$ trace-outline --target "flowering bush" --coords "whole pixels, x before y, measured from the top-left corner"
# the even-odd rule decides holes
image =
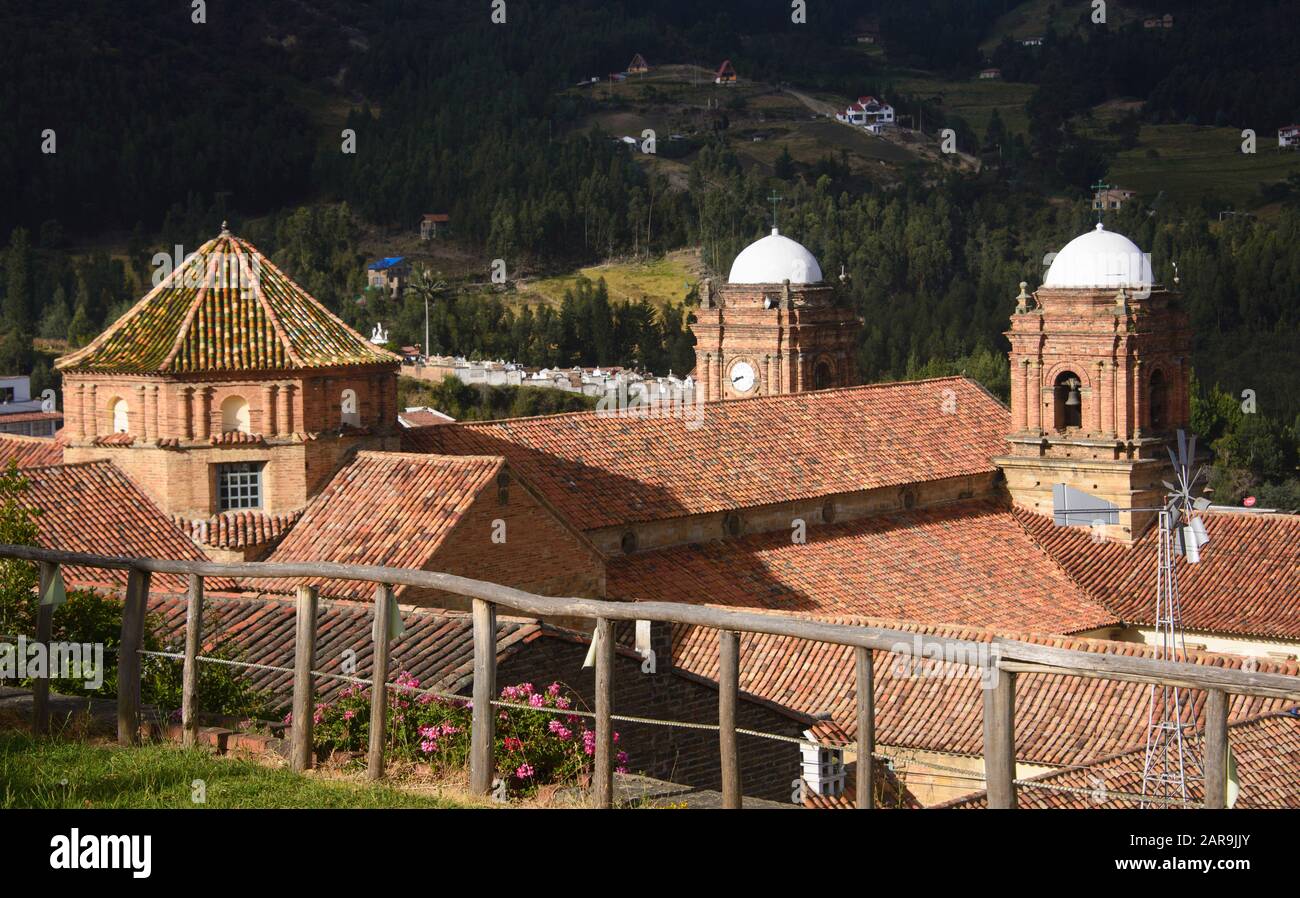
[[[595,733],[585,725],[586,718],[574,712],[574,700],[558,682],[538,691],[530,682],[502,688],[499,699],[516,706],[497,708],[495,755],[498,774],[506,783],[508,793],[527,795],[546,784],[575,784],[589,776],[595,748]],[[404,671],[398,676],[387,707],[387,750],[400,757],[426,763],[436,770],[447,771],[467,766],[473,704],[467,699],[447,699],[419,691],[420,682]],[[370,689],[351,684],[333,701],[315,707],[314,738],[318,750],[360,751],[369,744]],[[617,750],[618,771],[625,772],[626,752]]]

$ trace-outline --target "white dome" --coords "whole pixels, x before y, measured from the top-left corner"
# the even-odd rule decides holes
[[[822,272],[816,258],[801,244],[779,234],[774,227],[771,233],[745,248],[735,259],[731,268],[728,280],[729,284],[778,284],[788,279],[791,284],[813,284],[822,282]]]
[[[1099,222],[1095,229],[1072,240],[1056,255],[1042,285],[1048,288],[1149,288],[1154,282],[1149,258],[1132,241],[1120,234],[1106,231]]]

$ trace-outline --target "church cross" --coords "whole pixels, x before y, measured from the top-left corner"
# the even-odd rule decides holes
[[[774,189],[768,199],[773,204],[773,228],[777,229],[777,205],[783,198],[775,193]]]
[[[1100,224],[1102,220],[1102,216],[1104,209],[1104,199],[1101,199],[1099,195],[1102,191],[1110,188],[1114,186],[1099,180],[1097,184],[1092,185],[1092,189],[1095,191],[1094,198],[1098,205],[1098,223]]]

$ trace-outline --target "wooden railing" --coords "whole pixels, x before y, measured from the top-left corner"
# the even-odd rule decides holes
[[[613,621],[649,620],[719,630],[719,742],[724,807],[741,807],[742,778],[737,751],[736,711],[740,665],[739,632],[766,634],[852,647],[856,650],[857,722],[857,807],[873,808],[875,728],[872,651],[951,659],[981,659],[984,688],[983,738],[988,807],[1016,808],[1015,677],[1024,672],[1195,688],[1207,691],[1204,764],[1206,807],[1223,807],[1226,793],[1227,721],[1230,695],[1239,694],[1300,701],[1300,677],[1120,655],[1085,652],[1001,638],[979,642],[880,628],[843,625],[769,614],[667,602],[629,602],[541,596],[501,585],[438,572],[327,563],[226,563],[111,557],[0,544],[0,557],[40,562],[42,588],[50,582],[57,565],[128,570],[119,652],[117,725],[119,742],[128,746],[139,741],[141,666],[145,613],[152,574],[175,574],[189,577],[183,680],[182,724],[186,745],[197,741],[197,670],[201,657],[204,578],[269,579],[304,578],[375,583],[375,637],[368,777],[383,777],[390,609],[396,585],[438,590],[471,598],[474,655],[470,790],[485,795],[492,789],[496,680],[496,614],[499,606],[536,617],[593,619],[596,636],[595,752],[591,802],[600,808],[613,805],[612,701],[614,668]],[[290,760],[296,770],[312,764],[316,587],[297,589],[293,717]],[[48,681],[38,681],[34,690],[34,722],[39,732],[48,729]],[[50,641],[52,616],[44,605],[38,619],[37,642]]]

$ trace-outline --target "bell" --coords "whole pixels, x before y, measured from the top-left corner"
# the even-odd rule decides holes
[[[1071,387],[1070,391],[1067,396],[1065,403],[1066,406],[1080,406],[1080,394],[1077,387]]]

